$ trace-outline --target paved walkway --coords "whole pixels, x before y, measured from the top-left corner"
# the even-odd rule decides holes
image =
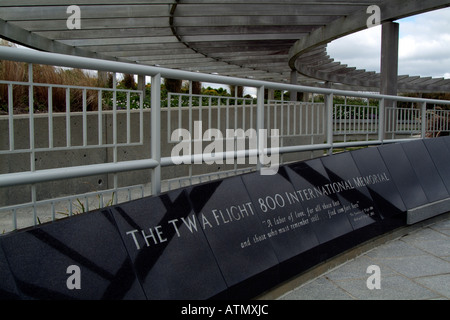
[[[286,293],[279,298],[283,300],[313,300],[320,299],[324,300],[333,299],[345,300],[350,299],[373,300],[371,299],[407,300],[450,299],[450,217],[447,213],[444,219],[410,232],[405,235],[374,248],[353,259],[330,270]],[[380,266],[380,289],[374,289],[370,290],[367,286],[368,278],[374,276],[373,271],[367,274],[367,268],[372,265]]]

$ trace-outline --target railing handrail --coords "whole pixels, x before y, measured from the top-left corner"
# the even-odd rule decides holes
[[[442,100],[419,98],[396,96],[325,88],[321,88],[299,85],[278,83],[266,81],[241,78],[187,71],[129,63],[74,56],[55,53],[42,52],[28,49],[0,46],[0,59],[7,60],[74,68],[123,73],[145,76],[155,76],[159,74],[162,78],[167,78],[205,82],[260,88],[262,87],[270,89],[325,94],[332,94],[340,96],[351,96],[365,98],[370,98],[392,100],[407,102],[413,102],[450,105],[450,100]]]

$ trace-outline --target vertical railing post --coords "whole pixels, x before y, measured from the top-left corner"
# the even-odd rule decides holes
[[[152,76],[151,81],[151,158],[159,163],[161,160],[161,108],[160,104],[161,84],[161,74],[156,75]],[[156,168],[152,169],[151,173],[152,195],[158,195],[161,191],[161,168],[160,164]]]
[[[117,137],[118,132],[117,109],[117,75],[114,71],[112,74],[113,86],[113,107],[112,105],[113,112],[112,116],[113,140],[113,162],[116,163],[118,162],[118,152],[117,141],[118,135]],[[118,177],[117,173],[113,173],[113,188],[115,193],[116,191],[116,195],[114,198],[114,203],[117,204],[118,202]]]
[[[426,106],[426,102],[422,102],[421,107],[421,138],[424,139],[426,135],[427,125],[427,119]]]
[[[383,143],[385,135],[385,127],[386,129],[385,122],[385,99],[383,98],[379,101],[378,120],[378,140],[382,143]]]
[[[15,149],[14,134],[14,111],[13,90],[13,86],[10,82],[10,84],[8,84],[8,113],[9,121],[8,119],[9,135],[9,150],[12,151]]]
[[[328,151],[328,155],[331,155],[333,151],[333,93],[330,93],[325,96],[325,104],[327,115],[327,135],[326,140],[330,147]]]
[[[28,96],[29,118],[29,129],[30,151],[30,171],[35,171],[35,148],[34,125],[34,99],[33,76],[33,64],[29,63],[28,66]]]
[[[264,132],[260,129],[264,129],[264,92],[265,88],[266,87],[262,86],[257,88],[257,112],[256,116],[257,116],[256,122],[257,144],[258,153],[257,156],[258,161],[257,162],[257,170],[261,170],[261,161],[262,161],[261,157],[264,157],[264,141],[262,141],[263,137],[262,138],[261,133]]]
[[[29,121],[29,132],[30,146],[29,144],[30,150],[30,171],[32,172],[36,170],[36,164],[35,145],[34,108],[34,90],[33,83],[34,79],[33,72],[33,64],[29,62],[28,67],[28,81],[29,85],[28,87]],[[33,204],[33,221],[35,226],[38,223],[37,218],[36,204],[37,200],[36,184],[31,184],[31,201]]]

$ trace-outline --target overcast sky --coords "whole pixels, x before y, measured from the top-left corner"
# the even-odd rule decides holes
[[[400,24],[399,56],[399,75],[426,76],[450,78],[450,7],[395,21]],[[328,45],[328,53],[332,58],[349,66],[378,72],[380,71],[381,26],[370,28],[334,41]]]

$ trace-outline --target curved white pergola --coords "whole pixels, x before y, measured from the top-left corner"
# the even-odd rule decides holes
[[[351,86],[366,85],[361,79],[361,71],[343,69],[341,65],[327,57],[325,47],[332,40],[365,28],[368,16],[366,12],[368,5],[378,5],[381,9],[381,22],[390,21],[411,15],[450,6],[449,0],[348,0],[344,1],[330,0],[163,0],[1,0],[0,5],[0,36],[26,46],[45,51],[177,69],[279,82],[291,82],[291,71],[298,71],[297,83],[307,85],[317,85],[326,81],[336,82]],[[80,29],[68,29],[67,22],[71,15],[66,10],[71,4],[80,8]],[[433,89],[448,89],[448,81],[432,80]],[[369,80],[374,75],[364,74]],[[409,84],[418,84],[417,79]],[[376,82],[370,81],[370,87]],[[322,68],[315,68],[318,63]],[[344,71],[347,75],[342,79]]]

